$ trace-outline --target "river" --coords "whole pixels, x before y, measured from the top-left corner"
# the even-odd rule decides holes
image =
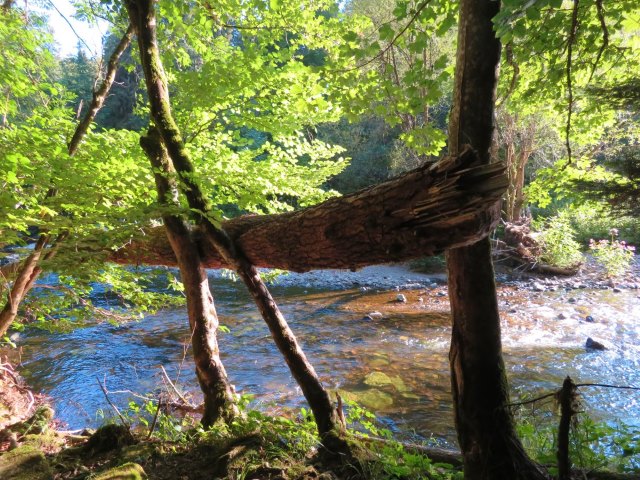
[[[444,445],[455,443],[447,359],[450,331],[446,285],[422,277],[402,290],[333,285],[317,288],[311,283],[287,283],[272,289],[283,311],[325,385],[373,410],[383,423],[401,437],[431,438]],[[504,352],[513,399],[536,396],[557,389],[568,374],[578,383],[591,383],[640,386],[640,302],[638,289],[553,288],[539,293],[512,284],[499,286]],[[197,396],[197,385],[188,348],[189,339],[186,315],[182,309],[171,309],[125,325],[96,324],[67,333],[50,333],[28,328],[18,337],[22,364],[20,371],[30,386],[51,398],[58,417],[70,430],[99,424],[98,409],[112,414],[98,381],[107,386],[111,400],[123,407],[134,392],[142,394],[157,391],[162,385],[161,364],[176,383]],[[268,331],[241,284],[219,277],[211,279],[218,312],[229,332],[220,334],[221,353],[228,373],[238,392],[255,394],[254,404],[260,408],[276,410],[284,406],[303,406],[303,398],[271,340]],[[640,417],[640,392],[604,388],[585,388],[584,408],[594,419],[638,424]],[[589,336],[609,348],[604,351],[585,350],[585,341]],[[381,312],[383,318],[366,316],[373,311]],[[406,302],[396,301],[400,292],[406,297]]]

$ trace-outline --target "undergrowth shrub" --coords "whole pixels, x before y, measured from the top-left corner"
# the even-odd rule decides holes
[[[608,277],[615,278],[622,276],[630,270],[634,259],[635,251],[635,246],[627,245],[625,241],[621,241],[616,238],[618,235],[618,229],[612,228],[610,231],[610,240],[590,240],[589,247],[592,254],[598,263],[604,267]]]
[[[569,219],[574,232],[574,238],[581,245],[587,246],[591,239],[606,238],[609,236],[609,232],[613,224],[618,229],[620,238],[632,244],[640,244],[640,219],[628,216],[614,216],[605,206],[593,204],[583,204],[567,209],[566,214]]]
[[[462,480],[465,475],[449,464],[432,462],[426,455],[406,448],[401,442],[394,440],[391,431],[380,426],[373,413],[354,402],[346,401],[347,409],[346,419],[350,428],[358,431],[360,435],[366,438],[370,436],[376,437],[383,440],[367,443],[367,447],[374,455],[374,459],[364,459],[361,463],[360,469],[366,478],[379,479],[399,479]]]
[[[542,253],[539,260],[544,263],[563,268],[575,267],[581,263],[583,258],[580,248],[580,244],[574,239],[574,232],[567,211],[565,210],[543,222],[538,221],[534,223],[534,229],[538,231],[537,235],[537,239],[542,248]]]
[[[586,413],[581,413],[576,416],[570,432],[570,457],[572,467],[588,471],[597,470],[608,470],[620,473],[640,473],[640,426],[618,422],[614,425],[594,421]],[[541,409],[526,409],[522,408],[516,414],[518,434],[526,451],[534,460],[547,467],[552,475],[557,475],[557,443],[558,417]]]
[[[146,436],[153,424],[153,436],[174,448],[190,449],[199,444],[209,445],[215,452],[215,456],[228,459],[225,469],[226,478],[242,479],[257,478],[265,469],[282,471],[286,478],[311,478],[304,475],[315,468],[323,469],[322,465],[311,460],[320,446],[312,413],[303,407],[298,413],[272,416],[249,408],[250,395],[240,397],[239,405],[242,415],[229,424],[220,423],[208,429],[203,429],[195,418],[189,416],[181,418],[158,411],[157,400],[151,399],[131,402],[122,415],[130,423],[137,426],[142,436]],[[462,480],[464,474],[449,464],[432,462],[426,455],[406,447],[401,442],[394,440],[391,431],[381,426],[373,413],[353,402],[346,402],[346,418],[350,432],[359,432],[353,439],[356,464],[341,466],[353,472],[360,472],[364,477],[379,480],[405,479],[410,480]],[[324,468],[333,469],[336,465],[328,465]]]

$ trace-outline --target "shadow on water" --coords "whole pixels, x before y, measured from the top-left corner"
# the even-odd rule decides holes
[[[448,364],[450,325],[446,296],[434,290],[408,291],[405,305],[395,301],[397,292],[365,293],[356,290],[323,292],[279,287],[273,293],[325,385],[373,410],[391,429],[402,435],[428,437],[435,431],[435,440],[454,442]],[[504,351],[514,398],[523,395],[532,396],[559,388],[566,374],[577,382],[640,385],[640,302],[635,291],[618,292],[585,290],[567,293],[547,292],[536,295],[503,287],[500,291]],[[140,393],[155,391],[161,383],[160,365],[164,366],[172,378],[197,395],[197,385],[188,348],[189,336],[185,311],[177,309],[164,311],[141,322],[117,326],[99,324],[66,333],[52,334],[28,329],[21,338],[23,374],[32,386],[52,397],[59,417],[73,429],[96,423],[96,410],[109,408],[97,381],[105,381],[113,400],[125,406],[130,391]],[[227,280],[211,279],[220,319],[231,331],[220,335],[221,352],[228,373],[238,392],[256,394],[257,403],[264,408],[302,405],[302,396],[270,338],[269,332],[242,286]],[[640,417],[639,394],[621,390],[591,389],[585,408],[597,419],[631,421]],[[586,352],[583,345],[589,336],[608,345],[608,351]],[[381,311],[382,318],[366,318],[366,312]],[[584,321],[589,314],[595,322]]]

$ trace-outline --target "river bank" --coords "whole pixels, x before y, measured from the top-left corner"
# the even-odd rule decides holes
[[[400,438],[426,440],[438,445],[455,445],[450,398],[447,355],[449,333],[448,294],[444,273],[413,273],[403,265],[368,267],[357,272],[325,271],[280,276],[272,288],[326,386],[375,412],[384,426]],[[498,293],[503,325],[503,345],[515,398],[555,390],[566,374],[585,382],[638,384],[640,350],[636,317],[639,311],[637,269],[616,285],[598,276],[596,269],[584,269],[578,277],[558,278],[498,271]],[[59,415],[75,430],[96,425],[95,411],[110,409],[96,383],[96,376],[111,390],[111,400],[126,408],[130,393],[158,392],[158,376],[151,374],[162,364],[181,389],[189,388],[197,402],[197,388],[185,347],[188,342],[184,314],[178,309],[157,314],[143,322],[114,326],[104,324],[69,333],[49,334],[28,330],[16,340],[22,351],[22,369],[32,386],[51,395]],[[222,323],[231,330],[220,338],[226,366],[239,392],[255,394],[254,407],[277,414],[285,407],[300,408],[300,393],[291,379],[242,286],[213,274],[212,283]],[[636,412],[639,404],[626,393],[600,392],[588,400],[586,408],[602,421],[610,412]],[[584,345],[589,336],[605,344],[607,351],[588,351]],[[149,478],[163,478],[153,468],[144,463]],[[155,445],[148,458],[160,456]],[[84,478],[79,471],[76,475],[55,478]],[[181,458],[192,458],[186,450]],[[251,359],[261,358],[259,365]]]
[[[440,285],[445,285],[447,277],[443,259],[441,267],[427,273],[423,273],[414,269],[411,264],[394,264],[370,266],[355,271],[343,270],[316,270],[304,273],[290,272],[280,275],[271,284],[278,287],[297,287],[310,289],[341,290],[359,288],[363,291],[372,290],[414,290],[429,287],[434,288]],[[615,280],[608,278],[603,268],[596,263],[592,257],[586,256],[584,262],[575,275],[565,276],[538,274],[533,272],[516,270],[498,265],[496,267],[496,280],[499,285],[515,286],[532,291],[554,291],[560,289],[640,289],[640,260],[636,259],[630,271],[623,277]]]

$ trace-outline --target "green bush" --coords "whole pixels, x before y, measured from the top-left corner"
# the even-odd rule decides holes
[[[542,225],[538,225],[538,240],[542,248],[542,252],[539,260],[547,264],[563,268],[567,268],[576,266],[581,263],[583,257],[581,252],[580,245],[574,238],[575,233],[571,225],[570,218],[567,211],[565,210],[550,218]]]
[[[638,245],[640,242],[640,220],[636,218],[628,216],[613,216],[611,212],[605,207],[601,205],[589,204],[583,204],[579,206],[567,209],[566,214],[569,218],[575,233],[575,240],[582,245],[586,246],[590,243],[590,239],[608,238],[610,229],[614,226],[619,230],[619,237],[629,243]]]
[[[640,428],[620,422],[615,426],[592,420],[588,415],[581,413],[576,418],[570,433],[570,459],[574,468],[589,470],[606,470],[624,473],[640,473]],[[516,417],[518,434],[527,453],[535,460],[549,467],[550,474],[557,474],[556,461],[558,420],[556,416],[544,413],[539,409],[523,409],[518,410]]]
[[[589,248],[596,261],[604,267],[609,277],[612,278],[620,277],[630,270],[634,257],[635,246],[627,245],[625,241],[620,241],[616,238],[618,235],[618,230],[614,228],[610,229],[611,240],[590,240]]]

